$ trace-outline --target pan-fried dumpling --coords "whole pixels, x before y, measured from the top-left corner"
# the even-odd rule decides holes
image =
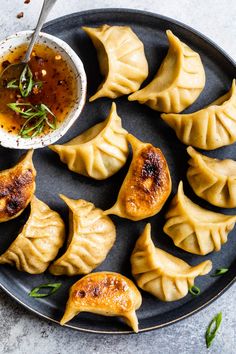
[[[0,222],[4,222],[15,218],[21,214],[30,202],[34,194],[35,190],[35,183],[36,171],[33,164],[32,158],[33,154],[33,150],[29,150],[26,154],[23,155],[19,161],[14,167],[4,170],[0,172]]]
[[[194,203],[184,195],[183,187],[183,183],[180,181],[177,194],[172,201],[169,210],[165,216],[167,220],[164,226],[164,232],[171,237],[175,245],[191,253],[201,255],[205,255],[213,251],[218,251],[221,249],[221,245],[227,242],[227,235],[234,227],[236,220],[236,216],[222,214],[210,211],[203,208]]]
[[[208,260],[201,263],[196,266],[191,267],[188,263],[154,246],[154,245],[151,239],[151,225],[147,224],[143,232],[137,241],[131,257],[132,273],[139,287],[144,290],[150,293],[162,301],[173,301],[178,300],[187,295],[189,288],[194,285],[194,280],[197,276],[209,273],[212,267],[212,262]]]
[[[117,115],[115,102],[114,104],[113,102],[110,113],[106,120],[93,126],[83,133],[65,144],[61,145],[54,145],[50,146],[50,149],[57,152],[62,162],[66,163],[71,171],[99,180],[106,179],[114,174],[124,166],[128,156],[128,152],[127,132],[122,126],[121,118]]]
[[[144,88],[132,94],[127,98],[131,101],[139,101],[139,103],[148,105],[151,108],[155,110],[168,113],[170,112],[177,113],[182,111],[193,103],[198,97],[202,91],[205,85],[205,71],[199,55],[184,43],[179,40],[169,29],[167,35],[169,43],[169,50],[157,73],[152,81]]]
[[[114,206],[103,213],[107,214],[112,214],[135,221],[141,220],[154,215],[160,211],[167,199],[171,191],[171,179],[167,163],[164,156],[160,150],[149,143],[143,143],[132,135],[128,133],[128,140],[132,146],[133,154],[133,158],[127,174],[120,189],[117,200]]]
[[[88,275],[82,278],[73,285],[70,290],[69,297],[64,315],[60,323],[63,325],[69,321],[75,316],[82,312],[89,312],[106,316],[117,316],[122,317],[127,324],[136,332],[138,332],[138,320],[135,311],[141,306],[142,298],[140,293],[132,281],[120,274],[112,272],[96,272]]]
[[[114,225],[110,218],[104,215],[102,210],[97,208],[91,203],[82,199],[76,200],[70,199],[62,195],[60,195],[69,208],[69,234],[67,244],[67,248],[64,254],[52,264],[49,268],[50,273],[57,275],[65,275],[72,276],[80,274],[85,274],[89,273],[103,262],[115,242],[116,234],[116,230]]]
[[[21,232],[6,251],[5,253],[0,256],[0,264],[8,264],[16,267],[19,271],[23,271],[32,274],[39,274],[44,272],[47,268],[50,262],[56,257],[59,250],[63,245],[65,237],[65,228],[64,223],[59,214],[51,209],[43,202],[38,199],[34,196],[31,202],[31,211],[28,219]]]
[[[212,103],[211,105],[196,112],[188,114],[162,114],[161,117],[169,126],[175,130],[177,136],[183,144],[191,145],[198,148],[206,150],[211,150],[234,143],[236,140],[236,91],[235,80],[233,80],[232,87],[228,93]]]
[[[187,147],[187,151],[191,158],[188,162],[190,165],[187,172],[187,178],[196,195],[204,199],[213,205],[224,208],[236,208],[236,161],[229,159],[221,160],[214,158],[210,158],[201,154],[191,147]]]
[[[116,98],[120,96],[129,94],[138,90],[143,81],[148,77],[148,64],[145,55],[143,44],[129,26],[113,26],[103,25],[103,26],[96,28],[83,27],[84,31],[89,35],[97,51],[101,74],[104,76],[104,80],[99,87],[97,92],[88,101],[93,101],[98,98],[103,97]]]

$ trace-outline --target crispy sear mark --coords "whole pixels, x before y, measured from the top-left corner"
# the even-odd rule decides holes
[[[32,191],[32,183],[34,183],[34,175],[32,169],[28,168],[27,170],[22,173],[21,169],[15,173],[11,175],[8,179],[3,180],[0,186],[0,202],[3,197],[6,201],[6,204],[0,210],[0,214],[8,213],[6,214],[11,217],[18,213],[22,208],[25,208],[26,203]]]
[[[126,211],[130,215],[137,215],[137,212],[141,214],[155,207],[158,203],[161,205],[169,193],[170,177],[167,163],[160,149],[156,148],[151,145],[148,145],[141,150],[134,163],[131,172],[129,180],[127,181],[126,190],[121,198]]]
[[[161,172],[163,168],[164,163],[163,158],[161,158],[160,152],[156,149],[152,147],[149,147],[141,153],[141,158],[143,161],[143,166],[141,172],[141,178],[144,180],[151,178],[153,181],[152,187],[155,189],[162,184]]]
[[[112,275],[108,275],[103,279],[93,279],[89,278],[85,279],[85,281],[80,283],[79,285],[79,289],[75,290],[73,295],[74,299],[79,298],[103,298],[106,300],[107,297],[112,296],[117,293],[117,294],[123,292],[127,291],[128,287],[127,285],[122,279],[118,279]]]
[[[168,175],[167,165],[163,155],[160,150],[152,146],[148,146],[141,152],[136,164],[133,169],[132,189],[134,194],[136,198],[140,199],[144,198],[144,200],[151,202],[153,198],[156,199],[155,193],[157,193],[163,188],[165,188],[166,184],[169,179],[169,173]]]

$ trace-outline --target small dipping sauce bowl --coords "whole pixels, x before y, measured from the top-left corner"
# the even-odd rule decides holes
[[[25,138],[20,136],[19,134],[14,134],[10,133],[0,125],[0,145],[4,147],[16,149],[32,149],[42,148],[55,142],[63,136],[75,122],[79,118],[85,103],[86,99],[87,79],[83,64],[81,60],[72,48],[62,40],[54,36],[41,32],[36,45],[43,45],[54,50],[57,55],[61,57],[64,62],[66,63],[72,74],[72,76],[75,81],[75,98],[64,118],[58,125],[55,130],[51,129],[44,134],[32,137]],[[22,31],[8,37],[0,43],[0,63],[2,63],[6,57],[20,46],[28,44],[32,34],[32,31]]]

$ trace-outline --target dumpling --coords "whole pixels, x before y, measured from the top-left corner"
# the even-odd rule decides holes
[[[112,26],[104,25],[96,28],[83,27],[84,31],[89,35],[97,51],[101,74],[103,75],[104,80],[99,87],[97,92],[89,100],[90,102],[102,97],[116,98],[120,96],[129,94],[138,90],[143,81],[148,77],[148,64],[145,55],[143,44],[129,26]]]
[[[164,226],[164,232],[171,237],[175,245],[191,253],[201,255],[205,255],[213,251],[218,251],[221,249],[221,245],[227,242],[227,235],[234,227],[236,220],[236,216],[227,215],[210,211],[203,208],[194,203],[184,195],[183,187],[183,183],[180,181],[177,194],[172,201],[169,210],[165,216],[167,221]]]
[[[49,268],[50,273],[57,275],[65,275],[72,276],[80,274],[85,274],[89,273],[103,262],[115,242],[116,236],[116,231],[115,226],[109,217],[103,215],[103,211],[97,208],[91,203],[82,199],[76,200],[70,199],[62,195],[60,195],[69,208],[69,234],[67,244],[67,248],[64,254],[52,264]]]
[[[232,86],[229,92],[205,108],[196,112],[188,114],[162,114],[161,117],[169,126],[175,130],[177,136],[183,144],[191,145],[200,149],[211,150],[234,143],[236,140],[236,91],[235,80],[233,80]]]
[[[147,224],[143,232],[137,241],[131,257],[132,273],[139,287],[144,290],[150,293],[162,301],[173,301],[181,299],[188,294],[189,288],[193,286],[195,277],[209,273],[212,267],[212,262],[208,260],[201,263],[196,266],[191,267],[188,263],[154,246],[154,245],[151,239],[151,224]]]
[[[154,215],[160,211],[167,199],[171,191],[171,179],[167,163],[164,156],[160,150],[149,143],[143,143],[132,135],[128,133],[128,140],[132,146],[133,154],[133,158],[127,174],[120,189],[117,200],[114,206],[103,213],[107,214],[112,214],[135,221],[141,220]]]
[[[131,101],[139,101],[139,103],[148,105],[151,108],[155,110],[168,113],[170,112],[177,113],[182,111],[193,103],[198,97],[202,91],[205,85],[205,71],[199,55],[184,43],[179,40],[170,30],[166,31],[169,43],[169,50],[157,73],[152,81],[144,88],[132,94],[127,98]]]
[[[121,119],[117,114],[115,102],[111,107],[110,113],[106,120],[97,124],[65,144],[61,145],[53,145],[49,148],[59,154],[59,156],[62,162],[67,164],[70,170],[83,175],[99,180],[105,179],[111,176],[121,169],[126,162],[128,155],[127,131],[123,129]]]
[[[50,262],[56,257],[59,250],[63,245],[65,237],[65,228],[64,223],[59,214],[51,209],[43,202],[38,199],[34,196],[31,202],[31,211],[28,220],[20,233],[7,250],[0,257],[0,264],[8,264],[16,267],[19,271],[23,271],[32,274],[39,274],[44,272],[47,268]]]
[[[236,208],[236,161],[228,159],[222,160],[214,158],[210,158],[197,152],[194,148],[188,146],[187,151],[191,158],[188,162],[190,165],[187,172],[187,178],[196,195],[197,195],[210,203],[216,206],[224,208]]]
[[[69,297],[64,315],[60,323],[63,325],[81,312],[89,312],[106,316],[117,316],[122,317],[129,326],[136,332],[138,332],[138,320],[135,311],[141,306],[142,298],[140,293],[132,281],[120,274],[112,272],[96,272],[88,275],[82,278],[73,285],[70,290]]]
[[[11,168],[4,170],[0,172],[0,222],[4,222],[15,218],[21,214],[30,202],[34,194],[35,190],[35,183],[36,171],[33,164],[32,158],[33,154],[33,150],[29,150],[26,154],[23,155],[15,166]]]

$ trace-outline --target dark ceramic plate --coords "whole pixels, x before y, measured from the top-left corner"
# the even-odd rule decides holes
[[[234,282],[236,275],[236,238],[232,230],[227,244],[223,246],[221,252],[211,254],[205,257],[192,255],[173,246],[172,240],[163,233],[164,215],[171,199],[176,192],[178,183],[182,178],[186,194],[194,201],[207,208],[224,212],[228,214],[236,214],[236,209],[222,210],[213,207],[194,195],[186,181],[187,159],[186,146],[180,143],[171,129],[159,118],[159,114],[145,106],[134,102],[130,102],[124,97],[116,100],[119,115],[122,117],[124,127],[143,141],[149,142],[161,148],[165,155],[169,165],[173,182],[172,195],[161,212],[149,220],[138,222],[133,222],[116,217],[112,217],[117,226],[117,241],[105,261],[96,271],[106,270],[119,272],[131,278],[129,258],[136,240],[147,221],[152,222],[152,236],[156,245],[194,265],[206,259],[212,259],[214,268],[229,267],[229,272],[222,277],[214,278],[209,276],[199,277],[195,282],[201,289],[201,295],[195,298],[190,295],[179,301],[168,303],[162,302],[142,291],[143,305],[137,312],[139,320],[140,332],[161,327],[182,319],[209,304]],[[206,71],[206,86],[199,98],[188,111],[194,111],[208,104],[229,89],[232,80],[236,75],[235,64],[221,49],[202,35],[183,24],[162,16],[135,10],[115,9],[103,9],[77,13],[57,19],[45,25],[44,30],[65,40],[78,54],[84,63],[88,79],[88,96],[92,95],[101,81],[95,49],[88,37],[82,30],[80,26],[99,26],[106,23],[112,25],[127,25],[132,27],[144,44],[150,70],[150,74],[147,83],[151,79],[166,54],[168,47],[165,32],[168,28],[200,54]],[[105,181],[95,181],[70,172],[65,165],[60,162],[56,154],[44,147],[35,151],[34,160],[37,171],[37,188],[36,195],[54,209],[60,212],[67,223],[67,209],[57,194],[62,193],[73,198],[83,198],[93,202],[98,208],[107,209],[115,202],[120,186],[127,171],[129,163],[119,173]],[[0,285],[6,292],[27,308],[45,318],[57,322],[62,316],[68,294],[68,288],[79,278],[55,277],[47,273],[34,276],[19,272],[7,266],[1,266]],[[130,333],[130,329],[119,319],[82,313],[66,326],[79,330],[101,333]],[[92,103],[87,103],[80,118],[60,142],[65,142],[106,117],[112,104],[110,99],[100,99]],[[0,225],[1,237],[0,249],[1,253],[9,246],[26,220],[29,212],[26,210],[21,216],[14,220]],[[59,291],[50,297],[38,300],[28,297],[29,291],[38,284],[59,281],[63,284]],[[22,152],[0,148],[1,170],[14,164]],[[209,156],[221,158],[236,158],[236,144],[207,153]]]

